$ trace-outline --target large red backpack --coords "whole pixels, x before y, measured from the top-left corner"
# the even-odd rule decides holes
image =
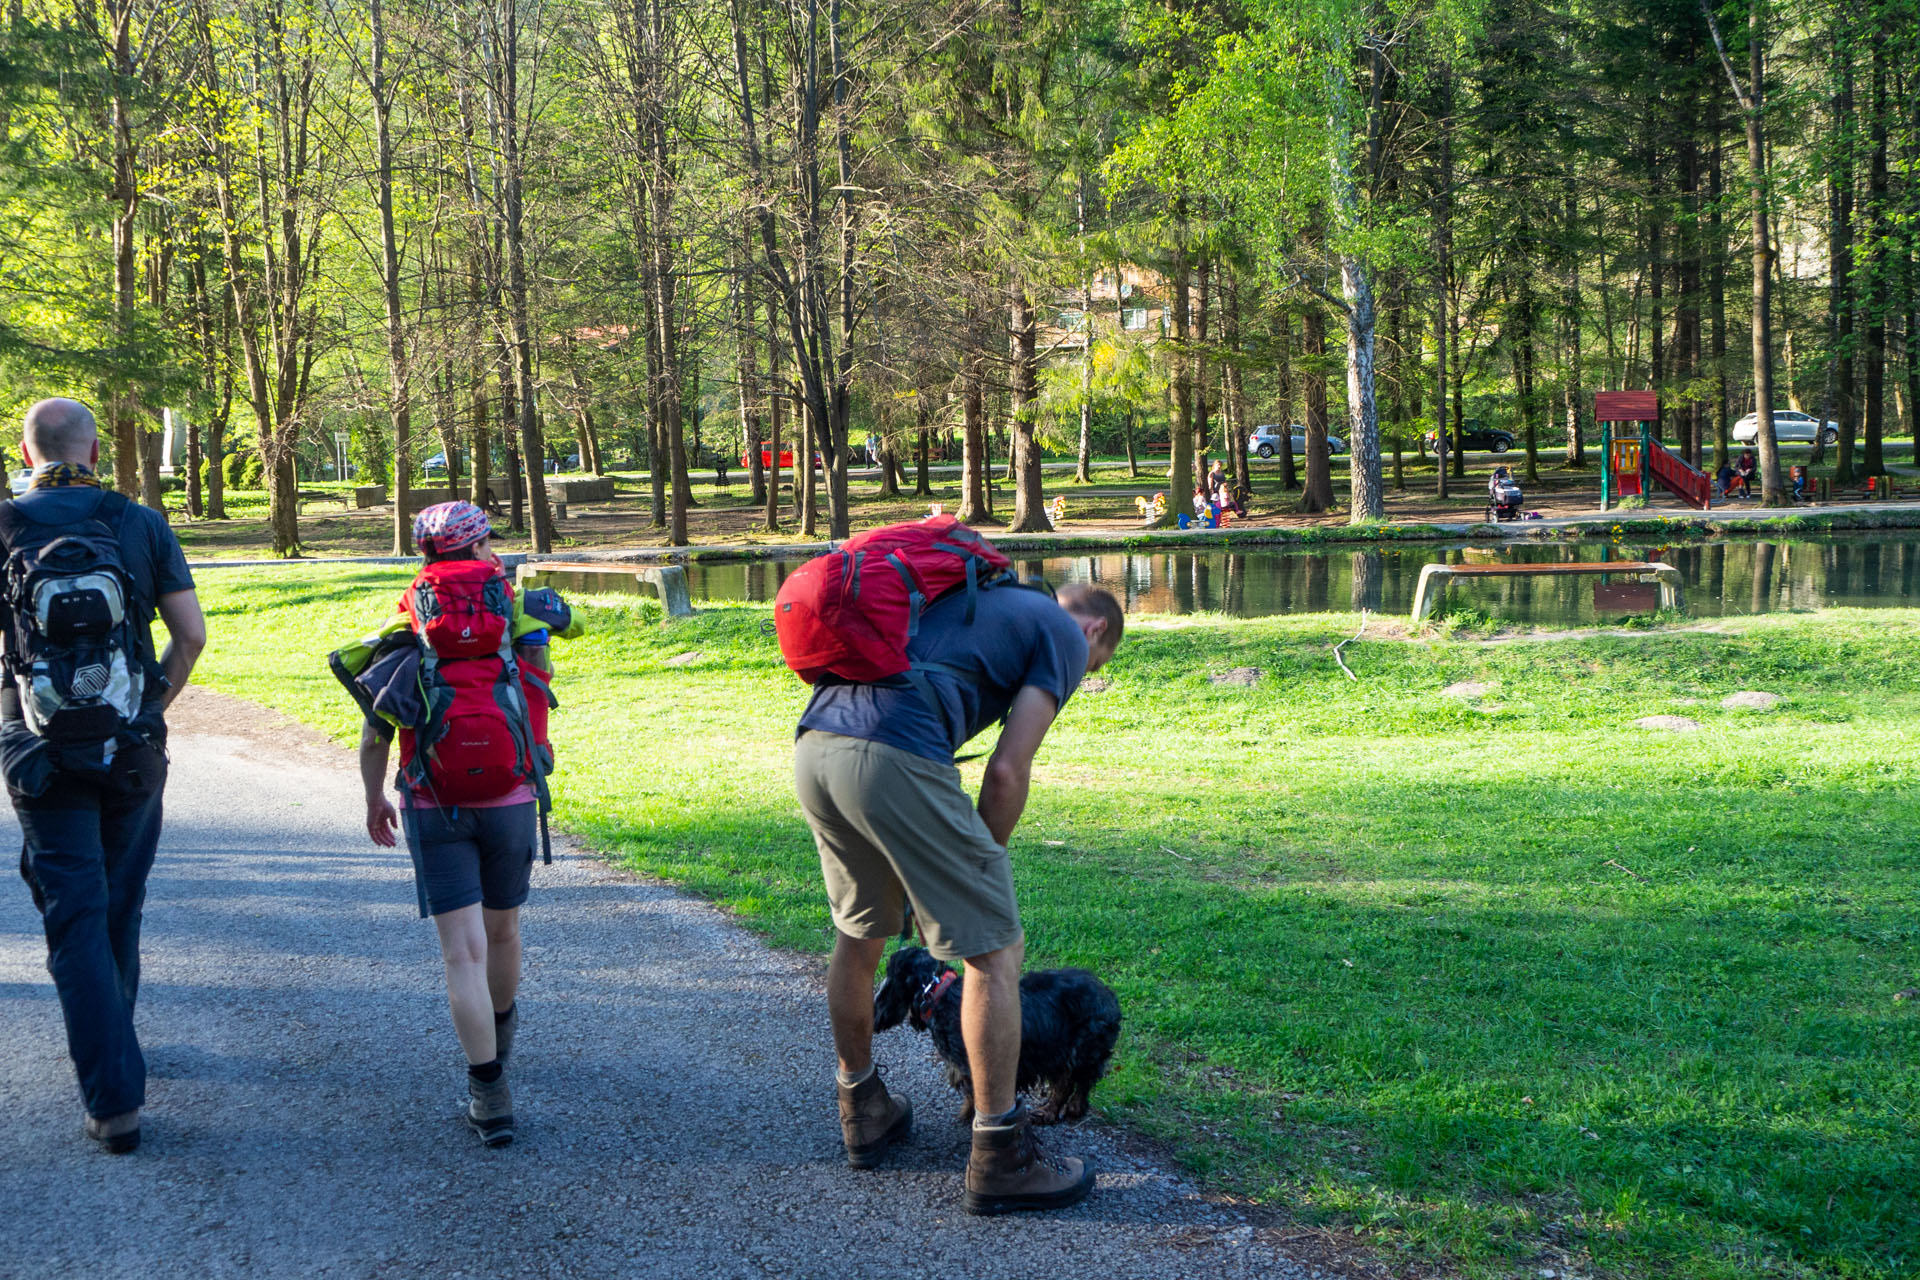
[[[513,590],[495,564],[486,560],[438,561],[422,569],[400,603],[421,643],[420,683],[425,703],[425,722],[415,730],[402,730],[400,780],[416,795],[450,806],[502,798],[524,784],[544,795],[544,777],[552,759],[545,732],[550,697],[545,673],[518,663],[512,647]]]
[[[970,594],[1005,578],[1011,561],[952,515],[872,529],[849,539],[833,551],[807,562],[787,578],[777,593],[774,618],[777,637],[785,663],[810,684],[828,676],[859,683],[881,682],[910,673],[907,645],[917,632],[924,607],[950,592],[964,589]],[[970,597],[967,621],[973,620]]]

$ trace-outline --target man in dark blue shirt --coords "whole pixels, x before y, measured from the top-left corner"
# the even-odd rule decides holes
[[[115,1154],[139,1145],[139,1109],[144,1103],[145,1065],[132,1022],[139,977],[139,932],[144,894],[161,830],[161,798],[166,775],[164,709],[185,685],[205,641],[204,622],[184,556],[163,514],[105,494],[94,472],[99,443],[91,411],[75,401],[58,399],[37,402],[25,415],[23,447],[35,474],[30,489],[12,504],[23,519],[15,527],[43,540],[48,529],[79,531],[106,508],[118,510],[101,521],[116,529],[120,559],[133,595],[124,603],[135,624],[133,642],[145,676],[141,705],[128,733],[85,748],[51,742],[28,727],[14,681],[0,687],[0,761],[23,835],[22,874],[43,917],[49,968],[57,989],[86,1113],[86,1133]],[[171,639],[164,653],[155,654],[151,627],[157,612]],[[14,549],[0,543],[0,558]]]
[[[909,901],[931,954],[948,963],[965,962],[961,1030],[972,1069],[976,1118],[966,1180],[969,1212],[1057,1208],[1079,1202],[1092,1187],[1092,1175],[1077,1158],[1048,1162],[1037,1153],[1015,1095],[1021,1028],[1019,984],[1024,948],[1006,844],[1025,806],[1033,761],[1044,735],[1083,677],[1110,659],[1125,629],[1123,612],[1111,593],[1077,584],[1054,599],[1039,591],[1004,585],[977,594],[970,623],[964,592],[929,606],[907,651],[921,677],[902,686],[836,683],[819,685],[800,723],[796,754],[796,791],[816,838],[837,938],[828,980],[843,1133],[850,1165],[867,1169],[911,1129],[911,1105],[884,1089],[871,1057],[873,980],[888,938],[901,930]],[[1004,723],[975,804],[962,790],[954,756],[965,742],[996,722]]]

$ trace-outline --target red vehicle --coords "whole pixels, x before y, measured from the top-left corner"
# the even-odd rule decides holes
[[[792,450],[783,448],[779,458],[779,465],[783,471],[791,471],[795,465]],[[771,449],[763,447],[761,451],[761,463],[764,468],[771,468],[773,464]],[[813,456],[813,465],[816,470],[824,470],[824,461],[817,451]],[[740,458],[740,466],[744,469],[750,466],[749,455],[743,453]]]

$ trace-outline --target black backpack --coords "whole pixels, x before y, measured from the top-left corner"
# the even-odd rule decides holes
[[[141,712],[150,675],[135,636],[140,617],[121,549],[121,530],[131,503],[118,492],[103,492],[90,515],[82,521],[48,525],[32,518],[18,501],[0,502],[0,548],[6,552],[4,575],[0,577],[0,629],[5,639],[4,673],[17,694],[27,729],[50,742],[74,745],[104,743],[129,730]]]

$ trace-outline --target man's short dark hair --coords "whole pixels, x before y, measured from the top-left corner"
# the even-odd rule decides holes
[[[1106,624],[1102,639],[1113,649],[1117,649],[1125,629],[1124,611],[1118,599],[1108,590],[1082,583],[1074,583],[1061,588],[1057,594],[1058,603],[1069,612],[1083,618],[1103,620]]]

